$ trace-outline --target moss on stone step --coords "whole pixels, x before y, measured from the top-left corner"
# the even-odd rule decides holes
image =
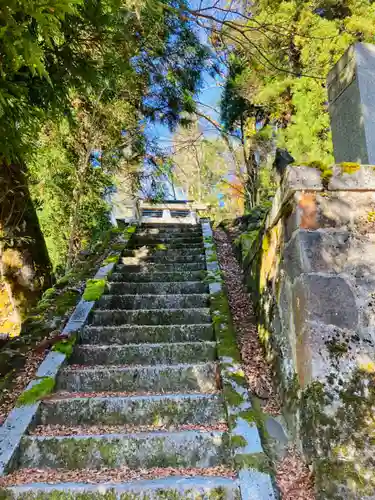
[[[87,301],[95,301],[99,299],[103,294],[105,290],[106,284],[106,280],[104,279],[91,279],[87,281],[85,291],[83,295],[83,299]]]
[[[44,377],[39,379],[37,383],[32,387],[21,394],[16,402],[16,406],[22,406],[34,404],[52,392],[54,388],[55,384],[55,379],[52,377]]]
[[[61,341],[54,345],[53,350],[65,354],[68,358],[72,355],[73,351],[73,349],[77,341],[77,336],[78,335],[75,334],[71,335],[66,339],[61,340]]]

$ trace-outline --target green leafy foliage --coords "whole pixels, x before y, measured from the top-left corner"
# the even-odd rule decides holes
[[[264,0],[248,4],[245,12],[248,17],[246,40],[234,30],[230,31],[235,39],[236,57],[241,60],[243,70],[229,73],[224,99],[223,119],[231,127],[239,111],[243,114],[247,110],[262,110],[263,117],[257,116],[257,129],[264,123],[264,118],[275,127],[277,145],[288,149],[298,163],[320,160],[328,165],[333,162],[331,134],[327,105],[326,75],[351,43],[358,41],[372,41],[375,27],[375,4],[369,0]],[[246,128],[250,124],[247,117]]]

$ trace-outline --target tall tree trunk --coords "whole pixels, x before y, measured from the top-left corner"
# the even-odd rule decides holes
[[[15,164],[7,165],[4,161],[0,168],[0,237],[1,241],[0,270],[3,291],[8,295],[8,300],[16,310],[13,315],[20,320],[31,306],[35,304],[42,291],[50,286],[52,281],[52,267],[43,235],[40,228],[38,218],[30,194],[27,183],[26,170],[22,164]]]

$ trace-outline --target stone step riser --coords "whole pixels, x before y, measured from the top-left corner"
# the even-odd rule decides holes
[[[52,425],[61,424],[69,426],[101,425],[152,425],[168,427],[174,425],[211,425],[224,422],[226,417],[222,400],[219,395],[172,395],[170,396],[116,397],[73,398],[56,401],[48,401],[41,404],[35,425]]]
[[[168,231],[164,231],[154,232],[138,230],[136,233],[136,236],[147,238],[177,238],[175,239],[184,238],[202,238],[202,231],[171,231],[173,232]]]
[[[110,279],[112,282],[125,281],[129,283],[148,282],[174,282],[195,281],[199,281],[205,278],[207,272],[203,271],[173,272],[145,272],[127,273],[125,277],[122,273],[115,273],[111,274]]]
[[[144,253],[139,253],[139,255],[125,256],[121,257],[119,265],[115,268],[121,267],[121,264],[128,265],[152,264],[164,264],[185,263],[183,264],[192,263],[199,263],[205,261],[205,256],[202,254],[194,254],[190,255],[186,254],[178,255],[179,254],[173,255],[147,255]]]
[[[91,369],[72,369],[67,368],[61,371],[57,380],[57,389],[72,392],[97,392],[102,391],[121,392],[151,392],[156,393],[190,391],[210,392],[216,389],[216,365],[211,363],[192,365],[172,365],[144,366],[124,368],[113,368],[99,367]]]
[[[169,249],[161,250],[152,249],[126,250],[122,252],[122,257],[148,257],[153,258],[164,257],[173,258],[180,257],[200,256],[204,255],[204,248],[187,248],[185,249]]]
[[[22,441],[19,459],[19,467],[24,468],[82,469],[87,468],[95,469],[102,467],[115,468],[127,466],[133,469],[157,467],[196,467],[201,468],[225,464],[228,453],[228,438],[225,434],[218,432],[196,432],[190,431],[177,433],[149,433],[91,436],[59,437],[24,437]]]
[[[112,282],[107,285],[107,293],[114,294],[142,295],[147,294],[155,295],[170,294],[201,294],[208,293],[208,285],[202,282],[180,282],[170,283],[166,282],[152,283],[142,283]]]
[[[148,365],[189,363],[211,361],[216,360],[216,343],[200,343],[164,344],[137,344],[125,346],[76,346],[72,355],[69,361],[73,364],[88,365]]]
[[[137,325],[166,325],[171,324],[175,325],[180,324],[202,324],[207,323],[211,324],[210,310],[205,308],[201,309],[181,309],[173,310],[169,309],[129,310],[120,311],[116,310],[95,310],[92,315],[91,324],[96,326],[101,325],[105,326],[130,324]]]
[[[206,268],[205,262],[201,262],[193,262],[189,263],[179,262],[168,264],[161,264],[142,262],[143,263],[134,264],[120,265],[116,266],[115,272],[112,274],[125,276],[131,273],[140,273],[149,271],[154,272],[159,272],[164,273],[168,272],[183,271],[204,271]]]
[[[114,309],[125,310],[152,309],[166,309],[195,308],[193,307],[201,308],[208,307],[209,303],[209,295],[205,294],[187,295],[171,295],[148,296],[136,295],[103,295],[97,303],[95,308],[100,309],[110,310]]]
[[[194,225],[170,224],[157,223],[151,224],[153,223],[148,223],[147,225],[143,225],[137,229],[140,231],[159,231],[171,233],[177,233],[181,232],[185,233],[196,232],[201,233],[203,228],[198,224]]]
[[[199,250],[203,252],[204,250],[204,246],[203,241],[198,243],[177,243],[172,240],[170,243],[168,243],[167,249],[175,251],[181,250],[184,251],[191,249]],[[127,248],[129,250],[139,251],[143,251],[148,248],[151,251],[156,251],[160,248],[160,243],[148,242],[147,243],[137,242],[132,240],[128,243]]]
[[[132,243],[140,244],[145,245],[150,244],[159,245],[164,244],[167,248],[170,248],[170,243],[177,244],[184,244],[188,245],[193,244],[199,244],[203,245],[202,236],[195,236],[177,237],[172,235],[170,236],[161,236],[157,235],[153,236],[140,236],[137,234],[135,234],[132,240]]]
[[[199,341],[209,341],[214,340],[214,334],[212,325],[207,324],[205,325],[172,325],[142,326],[127,325],[120,327],[85,327],[83,331],[80,335],[80,340],[82,344],[104,344],[109,343],[118,345],[122,345],[132,343],[159,343]]]
[[[240,500],[239,488],[236,482],[230,479],[215,477],[210,478],[202,477],[187,478],[177,477],[120,484],[105,484],[91,485],[79,483],[65,483],[53,485],[41,484],[18,486],[6,489],[10,495],[3,500],[48,500],[63,500],[62,494],[69,495],[65,500],[176,500],[180,499],[191,500]]]

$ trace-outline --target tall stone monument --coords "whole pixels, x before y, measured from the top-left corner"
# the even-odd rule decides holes
[[[329,103],[329,108],[334,148],[335,163],[352,162],[375,165],[375,44],[357,43],[350,47],[329,73],[327,80]]]

